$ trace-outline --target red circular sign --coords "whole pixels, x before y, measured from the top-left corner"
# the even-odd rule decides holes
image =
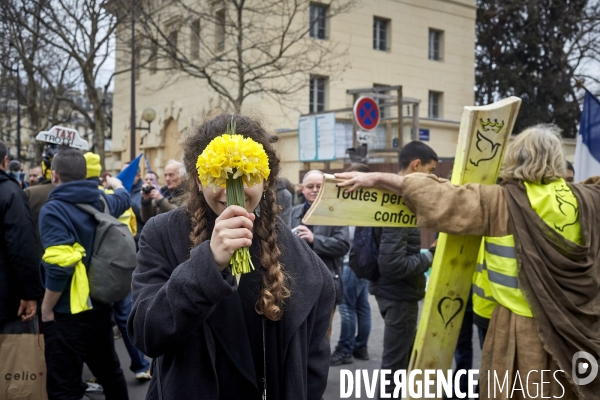
[[[361,97],[357,99],[354,105],[354,116],[357,123],[361,129],[369,131],[374,129],[378,126],[380,119],[380,110],[378,105],[376,101],[369,97]]]

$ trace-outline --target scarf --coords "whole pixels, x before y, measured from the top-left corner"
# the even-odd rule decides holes
[[[544,347],[566,374],[575,393],[583,400],[596,399],[600,390],[600,378],[596,377],[591,383],[581,386],[574,383],[573,355],[581,351],[587,352],[596,360],[600,359],[600,253],[600,187],[593,185],[569,185],[579,204],[579,216],[583,245],[579,245],[568,240],[545,223],[531,207],[523,183],[509,182],[504,186],[510,217],[510,223],[514,233],[517,255],[519,284],[533,312]]]
[[[72,245],[59,245],[48,247],[43,256],[43,261],[49,264],[57,265],[63,268],[74,268],[70,290],[70,308],[72,315],[92,308],[91,301],[89,295],[90,290],[86,267],[83,263],[83,259],[85,256],[85,249],[77,242]]]

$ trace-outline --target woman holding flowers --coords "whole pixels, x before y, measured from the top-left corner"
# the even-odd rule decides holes
[[[198,171],[197,175],[190,173],[187,184],[188,199],[185,206],[151,219],[145,226],[141,236],[137,267],[133,277],[133,308],[129,321],[128,330],[133,343],[147,355],[157,359],[147,399],[320,399],[326,387],[330,354],[330,346],[326,334],[334,301],[334,290],[331,275],[325,266],[306,244],[289,230],[278,217],[279,207],[274,203],[279,161],[261,125],[248,118],[223,114],[203,124],[186,140],[184,160],[187,171]]]

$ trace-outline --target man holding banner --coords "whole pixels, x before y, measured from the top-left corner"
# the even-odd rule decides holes
[[[370,282],[369,292],[376,298],[384,324],[383,348],[381,369],[395,371],[408,368],[409,362],[417,327],[419,309],[418,302],[425,297],[425,272],[430,268],[433,257],[433,252],[421,253],[421,234],[419,228],[404,228],[384,227],[382,231],[379,246],[378,266],[380,275],[378,279]],[[404,145],[399,155],[400,176],[406,176],[416,172],[431,173],[436,169],[438,158],[433,149],[418,140]]]
[[[500,175],[506,183],[501,186],[473,184],[458,186],[432,175],[414,174],[404,177],[390,174],[374,173],[369,174],[351,173],[336,174],[337,178],[348,179],[338,185],[350,191],[368,187],[384,188],[402,195],[405,203],[417,216],[418,225],[422,228],[458,235],[484,235],[486,272],[494,299],[499,304],[495,307],[484,347],[480,375],[480,398],[512,398],[527,393],[534,396],[589,400],[595,398],[600,391],[600,379],[596,379],[600,354],[600,216],[600,185],[568,185],[563,179],[565,163],[559,129],[552,125],[538,125],[523,131],[507,148]],[[495,380],[503,381],[507,377],[508,383],[497,397]]]

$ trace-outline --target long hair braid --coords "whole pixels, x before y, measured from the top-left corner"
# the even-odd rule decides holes
[[[188,208],[192,225],[192,230],[189,235],[191,243],[191,247],[193,248],[197,246],[207,239],[208,233],[207,226],[208,228],[208,206],[202,192],[198,190],[197,185],[193,190],[189,192],[190,194],[188,198]]]
[[[260,216],[255,227],[255,232],[260,240],[261,252],[260,262],[263,270],[262,275],[262,290],[256,304],[256,311],[270,320],[275,321],[279,320],[282,315],[284,302],[286,298],[290,297],[290,292],[286,285],[286,277],[284,273],[280,262],[281,254],[277,241],[276,223],[280,209],[276,202],[275,192],[272,188],[268,188],[265,192],[263,198],[260,203]]]

